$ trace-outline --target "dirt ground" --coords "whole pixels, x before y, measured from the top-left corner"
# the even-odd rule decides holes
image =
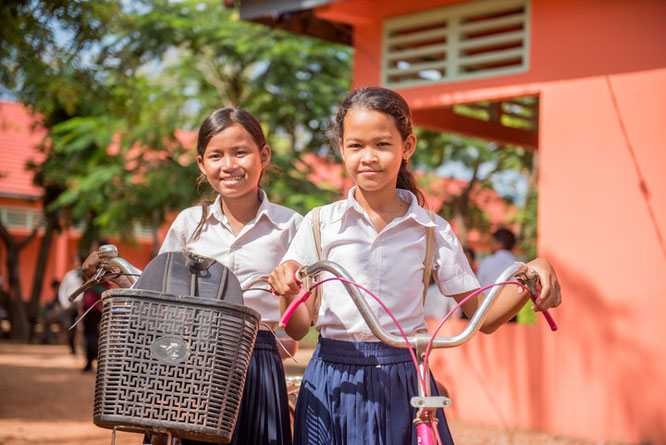
[[[97,428],[92,422],[92,412],[95,377],[94,373],[81,373],[85,358],[79,355],[72,356],[66,346],[52,345],[20,345],[0,342],[0,445],[71,444],[104,445],[111,443],[111,430]],[[504,429],[493,426],[472,424],[451,420],[450,425],[456,445],[612,445],[606,442],[591,442],[514,429]],[[300,350],[296,357],[298,364],[289,363],[286,367],[288,373],[297,372],[306,365],[311,350]],[[141,436],[131,433],[117,433],[116,445],[133,445],[141,443]]]

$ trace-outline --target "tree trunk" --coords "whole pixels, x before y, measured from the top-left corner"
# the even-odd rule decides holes
[[[29,325],[24,303],[23,303],[18,263],[20,246],[14,239],[12,243],[6,243],[7,251],[6,265],[8,278],[9,292],[8,306],[7,310],[10,324],[10,339],[27,342],[29,338]]]
[[[44,235],[41,241],[35,268],[35,273],[33,279],[31,295],[28,308],[29,334],[28,338],[31,343],[34,338],[34,333],[38,318],[40,306],[40,298],[42,291],[45,271],[47,262],[49,258],[49,253],[57,223],[52,221],[53,216],[47,216],[47,224]]]
[[[465,219],[465,214],[460,209],[458,205],[454,205],[454,220],[456,224],[457,234],[458,238],[460,242],[463,246],[467,244],[467,229]]]
[[[27,342],[29,338],[29,327],[25,304],[22,297],[19,269],[19,256],[20,250],[34,238],[37,232],[37,228],[34,228],[32,232],[27,238],[20,242],[17,241],[15,237],[11,235],[5,226],[0,221],[0,237],[3,241],[6,247],[7,254],[6,261],[6,266],[8,278],[8,305],[7,309],[10,325],[10,339]]]

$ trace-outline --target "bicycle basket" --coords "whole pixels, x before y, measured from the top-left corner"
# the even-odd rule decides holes
[[[241,305],[209,298],[173,295],[144,289],[113,289],[103,293],[104,308],[101,325],[93,421],[97,426],[125,431],[166,434],[182,438],[213,442],[229,442],[234,428],[243,391],[247,369],[257,333],[260,317],[256,311]]]

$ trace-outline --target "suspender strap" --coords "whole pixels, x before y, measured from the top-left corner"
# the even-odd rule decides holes
[[[321,261],[322,257],[321,235],[320,220],[320,211],[321,207],[315,207],[312,211],[312,228],[318,260]],[[322,289],[321,286],[314,289],[312,298],[314,298],[313,311],[311,315],[314,324],[316,324],[318,318],[318,314],[321,303],[322,293]]]
[[[435,227],[426,227],[426,254],[424,260],[424,265],[423,282],[424,286],[423,291],[423,302],[425,305],[425,300],[430,281],[433,263],[434,241]],[[436,216],[434,212],[430,210],[426,210],[432,221],[435,222]]]
[[[312,227],[318,259],[321,260],[322,258],[321,235],[320,222],[320,211],[321,207],[317,207],[313,209]]]

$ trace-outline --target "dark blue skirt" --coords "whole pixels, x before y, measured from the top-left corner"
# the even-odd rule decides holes
[[[294,445],[319,444],[364,444],[394,445],[417,444],[416,429],[412,422],[417,410],[410,405],[410,398],[418,393],[417,386],[418,378],[409,350],[388,346],[380,342],[350,342],[321,338],[306,369],[297,402],[294,426]],[[439,433],[443,444],[452,445],[453,443],[443,411],[439,409],[437,413]],[[437,391],[434,378],[431,382],[433,396]]]
[[[285,376],[281,359],[278,352],[276,341],[272,333],[260,330],[257,336],[248,369],[243,395],[235,428],[230,444],[243,445],[249,444],[266,445],[288,445],[292,443],[290,421]],[[182,445],[211,445],[210,443],[190,440],[182,440]]]

